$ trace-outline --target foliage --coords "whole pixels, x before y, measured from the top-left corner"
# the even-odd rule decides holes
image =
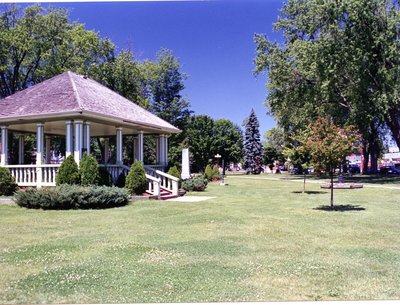
[[[252,108],[250,115],[245,121],[244,126],[245,124],[245,130],[244,153],[244,169],[250,171],[254,174],[261,174],[262,158],[262,146],[260,140],[259,125],[258,120],[253,109]]]
[[[230,121],[225,119],[214,120],[210,117],[206,115],[195,115],[190,118],[187,133],[190,148],[192,164],[192,171],[199,172],[203,170],[214,158],[215,154],[220,154],[226,165],[232,162],[237,163],[242,159],[243,153],[243,143],[242,132],[239,126],[236,125]]]
[[[0,97],[5,97],[25,88],[66,71],[72,70],[82,74],[86,73],[90,65],[94,65],[106,61],[114,51],[114,45],[107,39],[101,39],[97,32],[85,30],[83,24],[68,22],[68,14],[66,10],[52,8],[46,9],[38,5],[27,6],[23,11],[14,5],[6,7],[0,16]]]
[[[91,155],[89,155],[85,152],[82,157],[79,168],[80,180],[80,184],[83,186],[94,185],[98,185],[100,182],[99,167],[96,159]]]
[[[126,184],[126,177],[124,173],[122,172],[121,172],[118,177],[116,182],[116,186],[120,188],[124,188]]]
[[[278,127],[275,127],[268,130],[264,133],[264,137],[263,141],[264,147],[273,147],[277,154],[281,154],[283,150],[283,149],[287,144],[286,136],[284,131],[283,129]]]
[[[132,164],[132,165],[130,169],[126,178],[125,186],[128,190],[130,194],[142,195],[146,190],[147,186],[145,172],[144,168],[141,162],[137,160]]]
[[[179,179],[179,188],[181,188],[182,184],[182,179],[181,174],[177,167],[176,166],[172,166],[168,171],[167,173],[170,175],[175,177]]]
[[[57,185],[66,184],[72,185],[81,183],[80,182],[80,176],[78,166],[74,159],[75,158],[71,155],[70,155],[63,161],[58,171],[56,178],[56,183]]]
[[[187,191],[204,191],[207,187],[208,182],[207,178],[202,175],[201,175],[188,179],[184,180],[182,184],[183,189]]]
[[[211,181],[213,176],[213,171],[210,165],[208,163],[204,171],[204,174],[205,178],[209,181]]]
[[[214,139],[212,147],[212,151],[221,155],[221,160],[224,160],[225,164],[236,163],[240,162],[243,157],[243,136],[242,131],[240,127],[229,120],[225,119],[219,119],[214,121],[214,130],[213,128]]]
[[[212,172],[212,180],[217,181],[215,180],[220,180],[221,178],[221,174],[220,174],[218,165],[215,164],[213,167]]]
[[[14,178],[11,174],[7,168],[1,167],[0,168],[0,196],[3,195],[7,196],[11,195],[16,191],[17,187],[17,185]]]
[[[310,130],[303,145],[304,145],[305,151],[309,152],[315,170],[321,170],[330,174],[331,180],[331,208],[333,208],[333,175],[335,170],[352,151],[357,141],[359,136],[354,126],[339,127],[330,120],[323,118],[318,118],[316,122],[310,126]]]
[[[192,172],[198,172],[202,171],[209,162],[213,159],[215,154],[212,148],[213,147],[214,135],[213,131],[214,127],[214,120],[210,117],[206,115],[195,115],[190,118],[187,134],[188,135],[190,151],[192,156]]]
[[[400,141],[399,101],[400,69],[398,34],[398,25],[400,21],[400,13],[397,1],[385,0],[360,0],[339,1],[327,3],[323,1],[306,0],[304,1],[288,1],[283,7],[275,29],[282,32],[286,42],[282,45],[270,41],[263,35],[255,35],[257,56],[255,60],[256,73],[268,72],[268,90],[267,105],[271,113],[285,132],[291,133],[306,129],[309,119],[314,120],[319,116],[332,117],[337,125],[343,126],[347,124],[355,125],[362,135],[364,149],[371,157],[371,161],[375,168],[382,128],[387,123],[398,145]]]
[[[99,185],[102,186],[113,186],[113,179],[111,175],[107,169],[106,167],[98,167],[99,175],[100,179],[99,180]]]
[[[284,154],[282,152],[278,152],[276,148],[269,145],[268,145],[264,147],[263,152],[263,163],[267,165],[271,168],[274,166],[275,161],[279,161],[280,165],[281,164],[285,163],[286,159]]]
[[[102,186],[87,186],[67,185],[65,184],[60,186],[47,188],[35,189],[29,189],[26,191],[18,191],[15,195],[15,201],[19,206],[28,208],[37,209],[41,208],[45,210],[50,209],[60,210],[73,209],[100,209],[117,207],[125,205],[128,203],[128,193],[124,190],[118,188]]]

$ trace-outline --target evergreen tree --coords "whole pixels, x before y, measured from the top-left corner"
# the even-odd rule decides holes
[[[245,129],[244,152],[244,169],[253,173],[254,174],[258,174],[261,172],[262,158],[263,153],[260,139],[259,124],[258,120],[253,109],[252,109],[250,114],[245,123]]]

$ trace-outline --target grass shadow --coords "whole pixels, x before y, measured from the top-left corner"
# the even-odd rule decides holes
[[[324,191],[303,191],[305,192],[301,191],[294,191],[291,193],[297,194],[301,194],[303,193],[311,195],[314,194],[325,194],[328,192]]]
[[[359,205],[354,205],[348,204],[346,205],[335,205],[332,210],[331,205],[322,205],[312,209],[314,210],[318,210],[330,212],[339,211],[337,212],[354,211],[361,211],[366,210],[365,208]]]

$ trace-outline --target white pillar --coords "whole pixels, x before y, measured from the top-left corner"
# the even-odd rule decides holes
[[[139,131],[137,141],[137,145],[138,149],[137,158],[139,161],[143,163],[143,153],[144,139],[144,135],[143,131]]]
[[[90,122],[84,122],[83,127],[83,150],[84,148],[89,156],[90,153]]]
[[[36,163],[37,165],[41,165],[43,162],[44,143],[44,124],[42,123],[37,123],[37,128],[36,154]]]
[[[45,151],[46,157],[46,164],[50,164],[51,160],[51,155],[49,154],[51,154],[50,150],[51,146],[51,137],[49,136],[45,136],[45,141],[46,153]]]
[[[71,121],[66,121],[66,158],[71,155],[72,155],[73,149],[73,122]]]
[[[24,135],[19,135],[19,147],[18,145],[19,151],[19,155],[18,160],[19,162],[17,163],[21,164],[24,164],[24,147],[25,143],[24,139]]]
[[[159,135],[160,136],[156,136],[156,164],[161,164],[161,136]]]
[[[74,127],[75,131],[74,134],[75,138],[74,153],[74,158],[76,163],[79,164],[82,156],[83,138],[83,121],[81,120],[75,120],[74,123]]]
[[[165,166],[169,165],[168,164],[168,136],[166,135],[164,135],[164,154]]]
[[[7,126],[1,126],[1,156],[0,165],[3,166],[7,165],[8,163],[8,131]]]
[[[122,132],[123,128],[121,127],[117,127],[116,130],[116,164],[120,165],[123,164],[122,155],[122,142],[123,136]]]
[[[105,157],[104,163],[106,164],[108,162],[109,156],[109,140],[108,138],[104,138],[104,159]]]
[[[37,177],[36,184],[37,188],[41,188],[42,184],[42,168],[41,166],[43,162],[44,141],[44,124],[42,123],[37,123],[37,131],[36,152],[36,166],[37,164],[36,171],[36,179]]]

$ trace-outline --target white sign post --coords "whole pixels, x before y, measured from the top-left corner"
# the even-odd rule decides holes
[[[183,180],[186,179],[191,178],[190,171],[189,153],[189,148],[183,148],[182,151],[182,171],[181,176]]]

